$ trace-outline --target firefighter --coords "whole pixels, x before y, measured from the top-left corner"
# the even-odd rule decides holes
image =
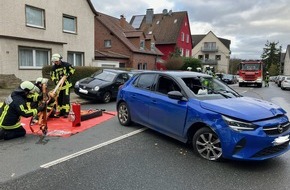
[[[62,116],[67,119],[70,109],[70,88],[72,87],[72,83],[70,81],[70,77],[74,74],[75,70],[75,68],[70,64],[66,62],[62,61],[62,56],[59,54],[53,54],[51,60],[54,64],[50,73],[51,80],[57,85],[61,78],[65,76],[67,77],[60,89],[57,99],[57,108],[56,108],[59,112],[58,116]]]
[[[269,87],[269,74],[267,70],[265,78],[265,87]]]
[[[38,106],[39,102],[43,100],[43,96],[47,96],[47,94],[43,94],[42,90],[43,90],[42,88],[44,84],[47,85],[48,80],[49,79],[40,77],[38,78],[37,78],[35,82],[35,86],[39,88],[38,92],[28,94],[28,101],[31,107],[32,108],[36,108]]]
[[[32,82],[28,81],[25,81],[20,84],[20,86],[16,89],[6,98],[5,102],[1,103],[0,108],[0,139],[8,140],[11,139],[25,136],[26,132],[26,131],[21,124],[20,120],[21,116],[26,117],[36,116],[39,112],[43,111],[45,107],[45,105],[39,105],[37,108],[33,109],[27,107],[27,101],[28,97],[27,96],[34,93],[39,92],[39,90]]]

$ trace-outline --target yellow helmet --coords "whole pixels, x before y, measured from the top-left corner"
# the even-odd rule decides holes
[[[53,54],[51,60],[52,62],[59,61],[63,58],[62,57],[60,54]]]
[[[35,93],[35,92],[39,93],[39,88],[35,86],[32,82],[28,81],[25,81],[20,84],[20,88],[25,91],[28,91],[30,93]]]
[[[39,83],[43,84],[47,84],[48,80],[49,79],[45,78],[40,77],[36,79],[36,84]]]

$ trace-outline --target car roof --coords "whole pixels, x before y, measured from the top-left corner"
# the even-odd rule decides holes
[[[103,69],[101,70],[111,72],[118,73],[128,73],[128,71],[116,69]]]
[[[186,71],[150,71],[146,70],[146,72],[140,72],[140,74],[144,73],[148,73],[163,74],[167,74],[173,76],[182,78],[191,77],[213,77],[210,75],[198,72]]]

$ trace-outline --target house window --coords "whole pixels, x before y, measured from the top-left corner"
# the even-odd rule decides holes
[[[190,52],[187,48],[186,51],[186,57],[189,57]]]
[[[142,63],[138,63],[138,70],[142,70]]]
[[[182,31],[181,36],[181,41],[184,41],[184,33]]]
[[[25,47],[19,47],[19,65],[20,69],[40,69],[44,66],[49,64],[50,51],[46,49],[40,49]]]
[[[63,15],[63,32],[74,33],[78,32],[77,31],[77,26],[76,28],[77,21],[76,17],[71,16],[67,15]]]
[[[154,51],[155,49],[155,43],[153,41],[151,44],[151,51]]]
[[[143,50],[144,50],[145,46],[145,42],[146,41],[142,40],[140,42],[140,49]]]
[[[143,70],[147,70],[147,63],[144,63],[143,66]]]
[[[213,50],[217,49],[216,46],[216,42],[204,42],[204,46],[205,50]]]
[[[111,46],[111,40],[104,40],[104,45],[106,48],[110,48]]]
[[[126,66],[126,64],[124,63],[119,63],[119,68],[125,68]]]
[[[208,60],[209,58],[209,54],[205,54],[205,60]]]
[[[203,55],[198,55],[198,59],[203,60]]]
[[[189,34],[187,34],[186,41],[186,43],[189,43]]]
[[[215,58],[216,56],[216,60],[221,60],[221,55],[216,55]]]
[[[29,26],[41,28],[44,28],[45,26],[45,13],[43,9],[41,9],[33,7],[26,5],[25,9],[26,13],[26,25]]]
[[[80,52],[68,52],[68,57],[67,61],[74,66],[83,66],[84,60],[84,53]]]
[[[183,56],[184,55],[183,48],[180,48],[180,55]]]

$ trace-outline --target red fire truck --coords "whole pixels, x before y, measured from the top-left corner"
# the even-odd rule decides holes
[[[239,65],[238,76],[239,74],[239,85],[240,87],[248,85],[255,85],[258,87],[262,87],[263,81],[263,62],[261,61],[242,61]]]

